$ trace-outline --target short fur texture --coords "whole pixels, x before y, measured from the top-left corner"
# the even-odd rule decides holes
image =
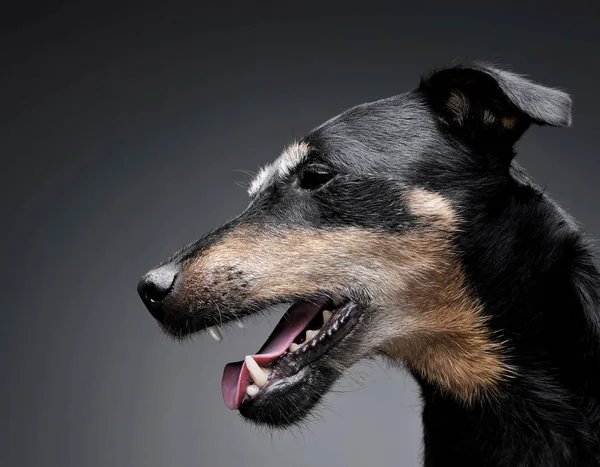
[[[278,160],[263,169],[249,187],[252,203],[241,215],[183,249],[141,280],[139,290],[149,309],[168,333],[180,337],[252,314],[272,304],[326,299],[346,301],[357,311],[352,326],[323,355],[300,368],[292,355],[286,357],[289,385],[275,394],[268,389],[241,404],[241,415],[257,423],[281,427],[300,422],[349,366],[362,359],[379,355],[408,368],[420,384],[423,399],[424,465],[428,467],[450,466],[600,466],[600,277],[588,242],[578,225],[532,181],[514,160],[514,145],[530,125],[570,126],[572,102],[566,93],[536,83],[514,73],[480,63],[437,71],[422,79],[416,91],[354,107],[321,125],[286,150]],[[157,302],[149,293],[165,275],[156,271],[170,271],[173,282]]]

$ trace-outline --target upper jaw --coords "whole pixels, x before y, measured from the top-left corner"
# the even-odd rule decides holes
[[[255,302],[249,305],[242,306],[232,303],[222,303],[218,308],[208,309],[203,306],[196,307],[175,303],[171,305],[172,311],[165,320],[158,321],[160,326],[169,336],[179,339],[184,339],[200,332],[205,331],[218,342],[222,341],[221,328],[234,325],[243,328],[243,321],[248,317],[265,311],[281,304],[294,302],[291,300],[281,299],[276,301]],[[188,307],[193,311],[187,310]]]
[[[243,322],[250,316],[270,311],[281,305],[293,306],[298,303],[307,302],[327,306],[330,310],[350,300],[337,295],[328,293],[318,293],[309,295],[298,294],[293,297],[282,297],[265,301],[256,301],[242,305],[231,303],[222,303],[219,307],[221,311],[203,308],[190,312],[185,312],[182,305],[173,305],[176,318],[159,322],[163,330],[170,336],[183,339],[199,332],[205,331],[214,339],[220,342],[222,339],[221,328],[234,325],[243,329]]]

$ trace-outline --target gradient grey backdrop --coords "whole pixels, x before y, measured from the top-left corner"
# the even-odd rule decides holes
[[[423,72],[462,59],[489,59],[571,92],[575,100],[573,129],[533,128],[519,145],[521,163],[593,234],[600,235],[599,195],[600,19],[597,2],[523,3],[518,8],[500,1],[496,7],[432,1],[420,6],[397,3],[393,9],[370,2],[367,11],[348,4],[336,8],[308,2],[291,5],[209,7],[170,1],[161,7],[87,2],[87,6],[61,1],[43,8],[27,2],[4,7],[0,17],[0,108],[2,291],[1,357],[0,466],[314,466],[417,465],[421,450],[418,394],[414,383],[402,373],[372,364],[359,367],[353,374],[359,382],[344,382],[327,399],[322,420],[301,431],[270,435],[245,424],[224,406],[219,390],[223,365],[257,349],[271,329],[265,320],[229,334],[221,345],[206,337],[180,345],[162,335],[139,299],[134,288],[140,275],[178,248],[246,207],[248,200],[240,184],[250,181],[245,173],[274,158],[288,141],[351,105],[411,90]]]

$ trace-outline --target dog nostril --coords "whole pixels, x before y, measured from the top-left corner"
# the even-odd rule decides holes
[[[176,280],[178,269],[172,265],[166,265],[149,272],[139,281],[137,289],[140,296],[149,310],[155,318],[160,319],[162,315],[162,308],[161,303],[170,293]]]
[[[168,295],[170,289],[167,289],[152,283],[147,285],[143,293],[144,293],[146,300],[151,303],[155,303],[159,302]]]

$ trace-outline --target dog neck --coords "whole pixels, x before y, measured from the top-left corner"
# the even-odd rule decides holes
[[[568,216],[550,200],[530,186],[520,186],[509,193],[504,211],[473,213],[482,229],[462,237],[457,246],[462,253],[467,278],[474,291],[482,301],[493,333],[507,343],[507,357],[517,374],[502,382],[495,395],[467,404],[430,383],[420,380],[425,405],[423,415],[426,466],[471,465],[504,466],[527,465],[559,466],[600,465],[600,276],[593,262],[591,251],[582,235]]]

